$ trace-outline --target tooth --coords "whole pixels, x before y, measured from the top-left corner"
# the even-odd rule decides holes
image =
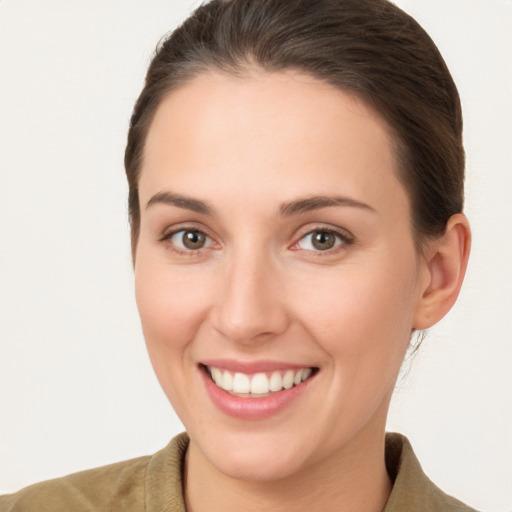
[[[312,369],[311,368],[307,368],[302,371],[302,381],[304,381],[311,375],[312,371]]]
[[[294,373],[291,369],[285,373],[285,374],[283,378],[283,386],[285,389],[289,389],[293,386],[294,378]]]
[[[258,373],[253,376],[251,383],[251,393],[256,394],[264,394],[269,392],[269,381],[267,377],[264,373]]]
[[[306,380],[312,375],[312,368],[305,368],[297,370],[289,370],[285,371],[283,376],[280,371],[276,371],[271,374],[269,379],[265,373],[257,373],[251,378],[245,374],[238,372],[233,374],[227,370],[223,370],[213,367],[207,367],[213,381],[224,390],[242,394],[265,394],[291,388],[293,385],[297,385]]]
[[[221,386],[224,390],[229,391],[233,390],[233,378],[232,374],[228,371],[226,369],[223,374]]]
[[[212,378],[217,385],[220,386],[221,386],[222,380],[222,371],[217,368],[210,368],[210,371]]]
[[[270,379],[269,386],[270,391],[279,391],[283,388],[283,383],[282,378],[280,372],[276,371],[277,372],[273,372]]]
[[[242,373],[237,372],[234,376],[233,383],[233,391],[236,393],[249,393],[251,389],[251,384],[248,376]]]

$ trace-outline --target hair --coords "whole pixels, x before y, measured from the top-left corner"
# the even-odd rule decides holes
[[[454,214],[462,211],[464,190],[464,151],[462,143],[462,116],[458,92],[448,69],[434,42],[415,20],[393,4],[385,0],[212,0],[198,7],[185,22],[159,43],[149,67],[143,89],[135,105],[131,119],[125,156],[125,165],[129,186],[129,213],[131,229],[132,253],[134,257],[140,228],[140,211],[138,183],[144,156],[145,141],[155,112],[166,95],[210,69],[240,76],[256,67],[267,72],[294,70],[313,76],[363,100],[385,120],[390,130],[397,159],[397,176],[406,189],[410,198],[413,231],[418,248],[426,240],[443,234],[448,220]]]

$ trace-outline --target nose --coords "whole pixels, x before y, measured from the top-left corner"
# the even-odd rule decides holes
[[[283,285],[283,278],[277,267],[262,255],[253,254],[239,254],[226,264],[226,271],[219,275],[220,284],[218,288],[220,292],[217,297],[216,303],[211,313],[214,328],[224,337],[236,343],[248,345],[270,339],[281,334],[288,328],[288,316]]]

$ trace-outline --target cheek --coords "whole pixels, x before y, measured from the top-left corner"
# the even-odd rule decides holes
[[[328,424],[338,425],[338,435],[340,428],[360,428],[376,414],[385,414],[386,405],[394,387],[409,342],[412,317],[414,291],[413,280],[394,275],[384,269],[378,272],[372,272],[368,268],[365,274],[348,273],[337,278],[337,286],[329,288],[329,293],[316,292],[310,295],[309,308],[303,308],[303,317],[308,319],[307,328],[329,359],[326,376],[330,392],[326,393],[324,403],[325,415],[330,418]]]
[[[186,341],[188,331],[193,332],[195,323],[199,321],[200,313],[206,298],[205,294],[204,281],[200,276],[191,276],[185,271],[173,269],[154,260],[146,262],[141,258],[137,263],[135,271],[135,289],[137,305],[144,331],[150,335],[149,341],[164,340],[171,345],[178,346]]]
[[[333,360],[334,364],[350,366],[350,371],[365,368],[379,373],[386,372],[389,367],[398,370],[408,343],[411,330],[415,299],[415,286],[414,269],[400,272],[394,269],[403,267],[390,261],[389,266],[382,265],[377,269],[366,267],[364,272],[356,272],[350,269],[333,276],[326,275],[322,280],[316,282],[314,287],[309,287],[308,299],[296,308],[301,311],[298,315],[323,349]]]
[[[135,284],[136,300],[141,320],[142,327],[149,355],[156,374],[162,386],[168,395],[173,387],[171,381],[179,381],[187,365],[189,348],[200,326],[206,311],[206,296],[200,280],[187,278],[187,272],[172,270],[166,265],[153,261],[146,262],[142,258],[137,261],[135,272]]]

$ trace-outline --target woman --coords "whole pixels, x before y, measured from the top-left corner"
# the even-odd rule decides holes
[[[435,487],[422,472],[406,438],[384,433],[390,399],[402,361],[415,333],[431,327],[449,311],[459,294],[469,255],[470,229],[462,210],[464,156],[461,139],[462,120],[457,90],[436,47],[415,21],[385,0],[302,1],[272,0],[213,1],[199,8],[156,52],[131,120],[125,163],[130,188],[129,201],[137,302],[148,349],[158,380],[188,431],[157,454],[41,484],[0,499],[0,510],[291,510],[338,510],[397,511],[472,510]]]

